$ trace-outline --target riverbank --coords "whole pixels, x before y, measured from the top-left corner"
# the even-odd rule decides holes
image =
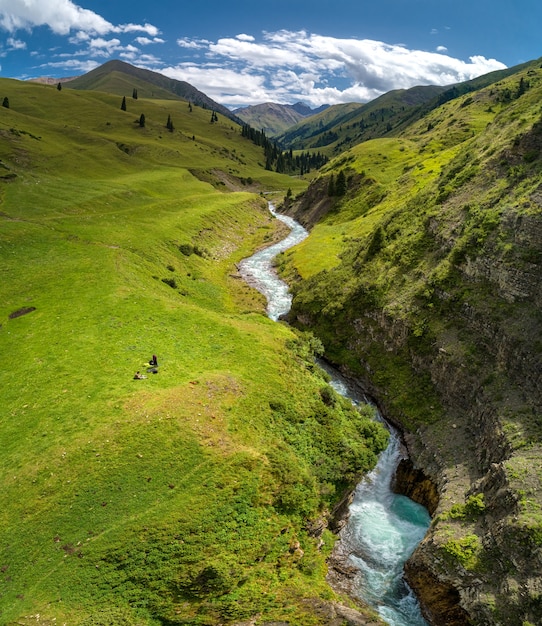
[[[336,531],[340,526],[340,538],[330,559],[332,572],[328,579],[338,589],[348,591],[350,595],[373,607],[391,626],[426,626],[416,600],[403,581],[403,565],[424,535],[429,523],[429,517],[424,508],[402,496],[396,496],[392,490],[392,478],[399,462],[401,443],[398,435],[392,428],[389,446],[381,454],[376,467],[336,508],[333,515]],[[270,318],[276,320],[289,312],[291,301],[288,285],[278,277],[272,267],[274,257],[304,240],[308,234],[302,226],[288,216],[278,215],[270,203],[270,211],[293,230],[284,241],[254,255],[240,264],[240,270],[245,279],[265,295],[268,301],[267,312]],[[368,406],[364,395],[357,392],[332,367],[321,364],[330,377],[330,384],[337,393],[346,398],[356,407]],[[377,539],[376,528],[381,534]]]

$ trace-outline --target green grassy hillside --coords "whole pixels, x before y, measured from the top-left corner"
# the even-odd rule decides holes
[[[181,99],[203,108],[216,111],[238,123],[241,121],[226,107],[216,102],[187,82],[173,79],[159,73],[136,67],[120,60],[112,60],[85,74],[65,83],[65,88],[81,90],[101,91],[122,96],[132,96],[136,90],[136,96],[144,98],[173,100]]]
[[[126,112],[118,96],[0,80],[0,93],[9,98],[9,108],[0,108],[0,347],[5,365],[0,371],[0,572],[0,622],[4,624],[218,624],[253,618],[308,624],[327,624],[322,602],[338,599],[325,583],[325,559],[333,542],[330,532],[317,539],[308,529],[374,461],[386,438],[381,428],[333,394],[311,360],[318,343],[266,318],[261,297],[238,278],[235,263],[278,235],[259,191],[301,190],[306,183],[264,170],[261,150],[241,137],[239,127],[222,117],[211,125],[209,111],[182,102],[128,99]],[[146,372],[151,354],[158,354],[158,374]],[[164,128],[169,114],[175,131]],[[133,380],[136,369],[148,378]]]
[[[542,491],[540,487],[540,456],[542,451],[540,366],[542,322],[540,284],[542,253],[541,219],[542,141],[541,121],[542,71],[539,63],[532,63],[484,88],[445,102],[395,136],[362,143],[328,163],[307,192],[288,209],[312,227],[311,236],[296,249],[283,254],[282,267],[293,280],[298,276],[291,317],[301,328],[311,329],[324,341],[328,356],[349,368],[379,399],[387,415],[405,428],[413,464],[433,479],[441,494],[430,535],[415,556],[410,569],[412,583],[438,623],[509,624],[535,624],[540,619],[540,596],[530,583],[540,572],[538,558],[542,528]],[[446,610],[458,610],[458,602],[467,613],[458,621],[446,621]],[[337,194],[339,176],[346,184]],[[332,174],[336,184],[329,193]]]
[[[513,67],[489,73],[474,79],[446,87],[429,85],[391,91],[365,104],[352,103],[334,106],[308,120],[300,122],[277,137],[279,143],[295,150],[318,149],[329,157],[336,156],[361,143],[383,137],[396,137],[404,130],[446,102],[488,86],[517,73],[539,65],[537,60]]]

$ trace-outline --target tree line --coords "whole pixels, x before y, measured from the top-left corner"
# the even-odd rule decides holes
[[[258,146],[263,148],[266,161],[265,166],[266,170],[289,174],[298,173],[301,175],[308,173],[313,169],[318,169],[328,162],[329,158],[319,152],[315,153],[309,153],[308,151],[294,155],[292,149],[283,151],[276,142],[271,141],[265,134],[264,130],[256,130],[247,124],[243,124],[241,132],[242,136],[249,139]]]

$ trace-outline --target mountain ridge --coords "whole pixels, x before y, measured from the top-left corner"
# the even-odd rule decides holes
[[[313,110],[307,105],[301,102],[293,104],[282,104],[270,102],[234,109],[233,113],[253,128],[264,131],[268,137],[274,137],[285,131],[299,122],[319,113],[327,109],[330,105],[323,105]]]
[[[396,135],[409,124],[418,120],[445,102],[470,92],[480,89],[519,72],[539,64],[541,60],[534,60],[501,70],[497,70],[476,78],[447,86],[427,85],[389,91],[368,103],[358,104],[358,108],[342,113],[338,105],[333,105],[325,118],[320,114],[302,121],[275,138],[279,143],[295,150],[320,149],[329,156],[335,156],[361,142],[380,137]],[[336,111],[337,115],[330,115]]]
[[[111,60],[85,74],[67,82],[64,87],[79,90],[91,90],[104,91],[127,97],[131,96],[133,91],[132,87],[137,90],[139,97],[171,99],[182,99],[192,104],[218,112],[237,123],[242,124],[241,120],[222,104],[218,103],[186,81],[180,81],[147,69],[139,68],[120,60]]]

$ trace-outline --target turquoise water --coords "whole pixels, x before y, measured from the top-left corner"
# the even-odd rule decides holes
[[[404,564],[426,533],[430,520],[427,510],[404,496],[394,494],[389,486],[400,456],[400,444],[394,433],[386,451],[381,454],[377,467],[358,485],[350,510],[350,517],[340,536],[345,545],[350,561],[360,571],[354,586],[356,595],[375,608],[381,616],[392,626],[423,626],[427,624],[421,614],[417,600],[403,580],[402,573]]]
[[[392,478],[401,456],[401,444],[397,433],[391,430],[389,447],[380,455],[377,467],[357,486],[351,507],[348,522],[341,531],[339,544],[341,552],[345,554],[358,571],[354,586],[354,594],[378,611],[381,617],[391,626],[427,626],[427,622],[422,617],[417,600],[404,581],[402,575],[404,563],[424,536],[430,523],[430,518],[426,509],[407,498],[393,493],[390,487]],[[290,235],[284,240],[242,261],[240,265],[240,272],[247,281],[265,295],[268,301],[267,313],[270,318],[276,320],[288,311],[291,305],[291,298],[287,285],[277,277],[272,267],[273,258],[279,253],[300,242],[308,235],[307,231],[292,219],[275,213],[270,204],[271,211],[292,229]],[[366,402],[364,398],[357,394],[336,371],[322,363],[332,378],[332,385],[338,392],[356,403]]]
[[[350,509],[348,522],[340,534],[340,552],[348,558],[358,571],[354,586],[355,595],[374,608],[390,626],[428,626],[420,611],[418,601],[403,579],[403,566],[425,534],[430,524],[430,517],[427,509],[404,496],[393,493],[391,483],[398,463],[402,455],[400,438],[394,429],[390,429],[390,441],[386,450],[381,454],[374,470],[368,474],[356,488]],[[338,393],[348,398],[355,404],[366,402],[334,369],[322,364],[332,378],[332,385]]]

